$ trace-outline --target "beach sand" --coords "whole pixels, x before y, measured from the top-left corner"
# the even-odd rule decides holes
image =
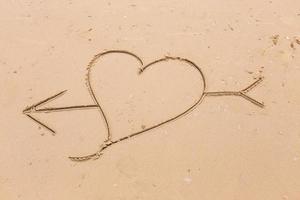
[[[254,0],[250,1],[232,0],[170,0],[78,1],[74,0],[28,1],[1,1],[0,12],[0,152],[0,200],[7,200],[156,200],[300,200],[300,0]],[[42,109],[86,105],[97,106],[88,109],[62,110],[55,112],[37,112],[33,110],[26,112],[47,126],[56,133],[35,122],[22,112],[25,108],[65,90],[64,94],[34,109]],[[108,137],[107,127],[109,125],[111,141],[131,136],[106,148],[99,159],[77,162],[71,161],[68,156],[83,156],[95,153]],[[263,81],[244,96],[210,96],[208,92],[233,91],[239,92],[259,79]],[[111,53],[104,56],[98,54],[111,50],[123,50],[129,53]],[[263,109],[247,100],[248,96],[264,104]],[[144,67],[159,59],[163,59],[143,71]],[[106,115],[106,124],[101,111]],[[131,135],[145,130],[140,135]]]

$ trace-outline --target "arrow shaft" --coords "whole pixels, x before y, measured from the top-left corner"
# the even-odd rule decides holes
[[[219,92],[207,92],[205,93],[207,97],[208,96],[239,96],[240,94],[240,92],[234,91],[221,91]]]
[[[36,109],[35,112],[47,112],[45,113],[54,112],[65,111],[74,110],[91,109],[97,108],[100,106],[96,105],[80,105],[76,106],[70,106],[60,107],[56,107],[46,108]]]

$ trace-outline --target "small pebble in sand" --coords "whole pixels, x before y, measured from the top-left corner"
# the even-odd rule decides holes
[[[291,41],[290,46],[292,49],[295,49],[294,43],[292,42]]]
[[[188,185],[189,184],[192,182],[192,179],[189,177],[185,177],[184,179],[184,183],[185,181]]]
[[[294,161],[298,161],[300,158],[297,156],[293,158]]]

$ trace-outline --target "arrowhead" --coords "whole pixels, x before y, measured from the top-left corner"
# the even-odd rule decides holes
[[[36,112],[38,107],[47,103],[52,100],[53,100],[58,97],[64,94],[67,90],[65,90],[63,91],[58,93],[37,103],[27,107],[23,110],[23,114],[24,114],[35,122],[37,123],[48,130],[55,134],[55,131],[37,119],[31,115],[31,113]]]
[[[53,100],[58,97],[64,94],[67,90],[65,90],[63,91],[58,93],[39,102],[30,106],[28,106],[23,110],[23,114],[29,114],[36,111],[38,109],[36,108],[47,103],[52,100]]]
[[[27,107],[23,110],[23,114],[28,114],[32,112],[33,107]]]

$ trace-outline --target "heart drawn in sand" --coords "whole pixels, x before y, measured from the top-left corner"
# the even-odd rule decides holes
[[[107,131],[107,135],[106,142],[109,143],[122,140],[158,127],[168,123],[186,114],[194,108],[200,103],[204,96],[205,90],[205,81],[204,76],[200,68],[190,60],[178,57],[166,57],[153,61],[145,66],[141,58],[134,54],[126,51],[108,51],[94,56],[88,66],[87,81],[87,85],[90,92],[91,96],[98,108],[104,120]],[[110,116],[110,111],[117,108],[123,109],[122,119],[128,123],[125,118],[132,116],[127,112],[135,112],[133,119],[135,121],[143,118],[144,115],[152,115],[155,119],[150,125],[148,121],[142,120],[146,125],[132,128],[132,130],[125,130],[123,124],[122,126],[115,122],[118,117],[118,113]],[[135,87],[139,91],[135,103],[143,105],[139,107],[135,105],[131,105],[132,110],[128,109],[123,110],[124,104],[119,98],[129,97],[131,92],[136,93]],[[187,95],[186,90],[190,93],[194,93],[192,99],[188,99],[189,104],[184,102],[184,97],[177,97],[180,95]],[[157,103],[159,98],[164,99],[165,96],[171,96],[165,105]],[[194,76],[194,82],[190,84],[186,84],[181,80],[192,82],[186,77]],[[142,99],[139,96],[150,91],[149,97]],[[140,110],[145,110],[145,107],[148,108],[148,114]],[[119,139],[112,139],[117,134]],[[116,133],[117,132],[123,132],[121,136]],[[182,100],[176,104],[176,99]],[[159,79],[159,72],[163,74]],[[189,74],[184,74],[187,69]],[[103,105],[105,100],[107,107]],[[172,116],[168,115],[168,109]],[[107,84],[109,88],[104,89]],[[156,83],[160,79],[161,83]],[[114,128],[112,124],[117,124]],[[160,107],[158,111],[156,107]],[[156,89],[154,92],[153,87]],[[178,92],[174,95],[172,94]]]

